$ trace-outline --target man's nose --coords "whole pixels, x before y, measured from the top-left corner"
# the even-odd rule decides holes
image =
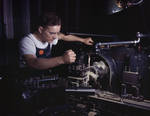
[[[53,38],[58,38],[58,34],[57,33],[53,35]]]

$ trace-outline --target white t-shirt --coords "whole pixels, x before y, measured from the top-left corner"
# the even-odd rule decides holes
[[[30,54],[36,56],[36,48],[41,48],[42,49],[47,48],[48,44],[48,42],[44,42],[44,43],[38,40],[34,35],[30,33],[31,34],[29,34],[21,39],[20,44],[19,42],[20,54],[20,66],[22,67],[23,66],[24,68],[25,63],[26,65],[25,61],[24,61],[22,56],[26,54]],[[50,51],[52,46],[52,45],[56,45],[58,41],[57,37],[51,44],[50,42]]]

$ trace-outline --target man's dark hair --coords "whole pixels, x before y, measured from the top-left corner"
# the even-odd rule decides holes
[[[50,26],[61,25],[61,19],[58,15],[57,16],[55,12],[45,12],[47,13],[43,13],[39,18],[38,16],[38,20],[37,20],[35,25],[34,30],[37,30],[39,26],[44,26],[42,27]]]
[[[40,19],[42,20],[39,22],[39,26],[48,26],[61,25],[61,21],[60,17],[55,14],[57,13],[51,12],[46,12],[48,13],[44,13]]]

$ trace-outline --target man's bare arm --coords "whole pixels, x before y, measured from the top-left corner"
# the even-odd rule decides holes
[[[71,50],[69,50],[65,52],[63,56],[54,57],[52,58],[36,58],[35,56],[27,54],[28,55],[24,55],[24,58],[28,66],[36,69],[42,69],[40,70],[51,68],[58,66],[62,64],[66,64],[75,62],[76,56],[76,54]]]
[[[59,39],[66,41],[76,41],[81,42],[87,45],[93,45],[93,41],[91,37],[83,38],[77,36],[71,35],[66,35],[62,33],[59,33],[58,36]]]

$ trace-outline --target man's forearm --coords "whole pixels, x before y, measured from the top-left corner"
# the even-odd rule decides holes
[[[83,42],[84,40],[85,39],[72,35],[65,35],[61,33],[59,34],[59,38],[65,41],[76,41]]]
[[[87,45],[93,45],[93,41],[94,42],[91,37],[83,38],[77,36],[71,35],[65,35],[61,33],[58,35],[58,38],[66,41],[77,41],[83,43]]]
[[[31,67],[37,69],[43,70],[44,69],[52,68],[58,66],[65,63],[63,62],[65,61],[63,61],[61,56],[57,57],[51,58],[38,58],[31,60],[30,60],[26,63]]]

